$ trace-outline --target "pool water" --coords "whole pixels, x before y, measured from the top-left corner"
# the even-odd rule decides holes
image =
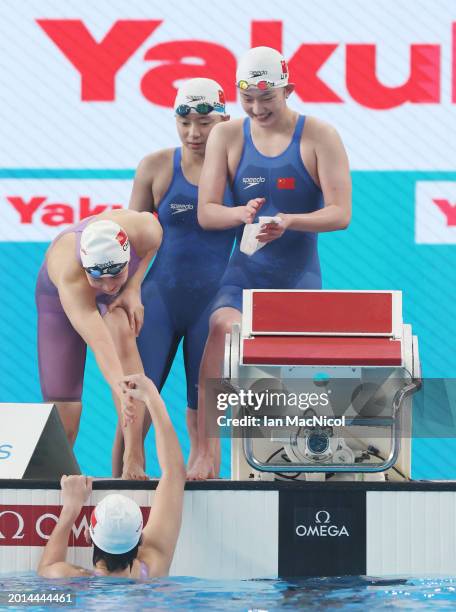
[[[157,611],[174,610],[219,611],[228,610],[239,611],[320,610],[330,609],[345,610],[425,610],[430,608],[440,610],[454,610],[456,606],[456,577],[438,578],[403,578],[380,579],[361,577],[317,578],[282,580],[217,581],[183,577],[154,579],[145,582],[97,577],[89,579],[44,580],[31,573],[17,576],[10,574],[0,576],[1,610],[27,609],[23,606],[4,606],[5,594],[13,592],[22,594],[49,591],[71,593],[76,597],[75,605],[65,608],[69,610],[141,610],[150,608]],[[45,607],[33,605],[32,610],[65,609],[60,606]]]

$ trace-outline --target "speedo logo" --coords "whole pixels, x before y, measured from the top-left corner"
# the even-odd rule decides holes
[[[173,215],[186,212],[187,211],[195,209],[193,204],[186,204],[172,203],[171,202],[170,207],[173,212],[171,214]]]
[[[266,178],[262,177],[246,177],[242,179],[242,181],[245,186],[244,185],[244,190],[252,187],[261,183],[265,183]]]

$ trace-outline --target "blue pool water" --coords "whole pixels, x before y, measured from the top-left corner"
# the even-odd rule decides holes
[[[2,594],[13,592],[20,593],[50,591],[72,593],[76,598],[76,603],[66,610],[134,610],[153,609],[157,611],[173,610],[222,611],[227,610],[239,611],[322,610],[330,609],[345,610],[424,610],[429,609],[454,610],[456,606],[456,577],[412,579],[351,577],[331,578],[312,578],[296,580],[213,581],[182,577],[150,580],[146,582],[104,578],[56,580],[50,581],[37,578],[35,574],[23,574],[19,576],[7,575],[0,576],[0,590]],[[13,606],[6,608],[0,604],[0,610],[26,609]],[[33,610],[50,609],[46,607],[33,606]],[[51,609],[66,609],[59,606]]]

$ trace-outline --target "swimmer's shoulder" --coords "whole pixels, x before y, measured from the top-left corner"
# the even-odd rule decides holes
[[[235,120],[224,121],[217,124],[213,129],[210,136],[212,139],[227,145],[235,144],[238,142],[242,142],[243,138],[243,119],[233,119]]]
[[[146,155],[139,163],[136,171],[135,180],[147,181],[151,184],[160,176],[168,174],[172,176],[173,166],[173,157],[175,148],[166,148]]]
[[[126,231],[132,245],[139,256],[143,257],[146,252],[154,248],[158,249],[162,239],[162,229],[160,223],[150,211],[139,211],[128,209],[120,209],[103,213],[103,217],[116,222]]]
[[[76,236],[74,232],[69,232],[60,237],[49,249],[46,256],[47,268],[48,274],[54,285],[58,286],[61,281],[77,281],[81,276],[81,267],[76,257]]]
[[[318,144],[330,143],[331,141],[336,139],[340,140],[340,137],[335,127],[323,120],[313,116],[306,116],[305,124],[301,138],[301,141],[311,142]]]

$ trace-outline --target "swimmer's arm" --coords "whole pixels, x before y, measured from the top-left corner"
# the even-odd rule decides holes
[[[240,207],[229,207],[223,206],[223,200],[226,183],[228,176],[228,163],[226,127],[223,123],[214,127],[210,134],[206,145],[205,158],[200,178],[198,192],[198,206],[197,215],[200,226],[205,229],[220,230],[236,227],[244,222],[240,215]]]
[[[47,543],[36,572],[43,577],[53,579],[68,577],[88,576],[93,574],[84,568],[70,564],[65,561],[68,547],[68,541],[72,527],[80,512],[80,508],[71,508],[63,506],[62,510],[57,523]]]
[[[139,263],[137,271],[128,280],[125,288],[139,290],[149,265],[159,248],[161,243],[163,232],[160,223],[152,214],[146,212],[137,216],[134,220],[134,226],[133,231],[129,235],[136,252],[141,259]]]
[[[62,277],[56,284],[62,306],[73,327],[94,353],[98,365],[105,379],[114,391],[118,393],[118,385],[123,376],[123,371],[112,337],[97,308],[94,296],[84,279],[72,280],[66,280]]]
[[[63,504],[58,521],[46,545],[39,563],[37,571],[40,576],[48,578],[56,578],[92,575],[89,571],[81,567],[70,564],[65,561],[67,552],[69,535],[75,522],[81,511],[83,505],[90,495],[92,488],[92,480],[83,476],[63,476],[61,480]]]
[[[314,212],[303,214],[279,214],[284,219],[287,229],[314,232],[324,232],[344,229],[348,227],[351,219],[351,209],[352,189],[348,158],[343,144],[336,130],[329,125],[321,123],[316,128],[316,143],[315,147],[318,175],[324,199],[324,208]]]
[[[155,432],[158,459],[162,474],[154,495],[148,521],[143,531],[143,539],[139,556],[148,566],[150,576],[162,576],[168,574],[181,526],[184,490],[186,479],[185,464],[178,439],[161,396],[152,381],[148,381],[149,391],[146,406],[150,413]]]
[[[130,195],[129,209],[138,212],[152,212],[155,208],[152,185],[153,185],[153,156],[148,156],[140,162],[136,171],[131,196]]]

